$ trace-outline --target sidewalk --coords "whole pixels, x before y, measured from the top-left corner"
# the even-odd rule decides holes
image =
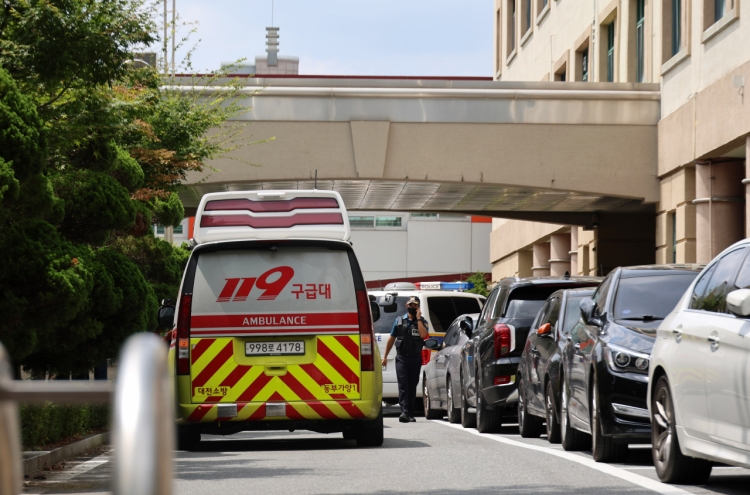
[[[49,451],[31,451],[23,452],[23,471],[25,476],[30,476],[34,473],[43,470],[45,466],[50,467],[58,463],[66,461],[78,456],[96,447],[110,443],[110,432],[105,432],[92,435],[75,442],[60,447]]]

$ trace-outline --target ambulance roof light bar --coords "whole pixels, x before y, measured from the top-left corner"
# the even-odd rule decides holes
[[[204,195],[198,208],[195,221],[194,240],[199,244],[218,241],[266,239],[270,240],[303,238],[349,240],[351,233],[348,217],[344,203],[338,192],[325,190],[288,190],[284,191],[244,191],[213,193]]]

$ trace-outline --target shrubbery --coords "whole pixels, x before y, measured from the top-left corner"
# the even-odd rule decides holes
[[[33,450],[37,448],[108,427],[110,422],[110,405],[57,405],[49,403],[43,405],[21,405],[19,411],[23,450]]]

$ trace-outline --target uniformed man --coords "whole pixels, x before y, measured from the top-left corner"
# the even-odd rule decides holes
[[[397,318],[392,328],[381,364],[386,367],[388,355],[395,342],[397,352],[396,363],[396,370],[399,393],[399,402],[402,413],[398,420],[403,423],[416,421],[414,417],[414,407],[419,376],[422,364],[421,352],[424,345],[424,340],[428,338],[428,325],[421,312],[419,298],[413,296],[406,303],[407,313],[402,317]]]

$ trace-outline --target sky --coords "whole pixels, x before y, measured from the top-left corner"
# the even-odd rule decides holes
[[[300,74],[327,75],[462,76],[492,76],[493,46],[493,0],[274,0],[273,21],[279,29],[279,56],[295,56],[300,58]],[[265,56],[265,28],[271,25],[271,0],[176,0],[178,14],[184,22],[195,23],[197,31],[177,54],[177,61],[183,60],[189,46],[197,44],[192,54],[193,72],[202,72],[219,68],[222,62],[232,62],[244,57],[253,65],[255,56]],[[190,26],[179,26],[177,40],[189,32]]]

